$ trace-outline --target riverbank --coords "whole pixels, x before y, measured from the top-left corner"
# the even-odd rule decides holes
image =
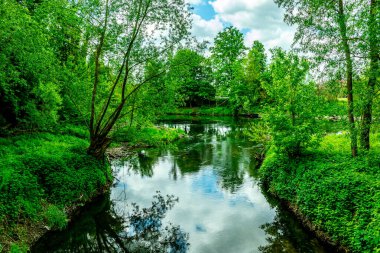
[[[89,202],[94,198],[108,190],[109,186],[112,182],[112,173],[109,164],[100,163],[85,153],[88,146],[88,133],[84,128],[72,126],[65,126],[53,133],[29,133],[6,138],[0,138],[0,159],[1,163],[0,180],[0,252],[26,252],[30,246],[40,237],[49,230],[59,230],[64,228],[80,207]],[[115,142],[110,153],[115,155],[115,150],[120,149],[132,150],[139,147],[155,147],[168,144],[186,136],[182,130],[151,126],[141,129],[122,129],[114,133]],[[119,153],[119,155],[126,155],[126,153]]]
[[[370,152],[362,154],[355,158],[350,157],[349,137],[344,134],[331,134],[325,136],[319,148],[308,152],[305,156],[292,160],[278,154],[273,149],[269,151],[260,169],[260,173],[263,181],[271,193],[280,198],[299,219],[322,240],[333,244],[342,250],[347,249],[353,252],[380,252],[380,156],[380,141],[374,141]],[[373,140],[379,140],[379,133],[372,137]]]
[[[78,128],[61,128],[57,133],[29,133],[6,138],[0,138],[0,154],[1,166],[0,176],[1,180],[0,189],[0,250],[14,252],[26,252],[29,246],[48,230],[61,229],[65,227],[76,207],[81,206],[106,190],[112,178],[110,166],[99,162],[86,154],[88,142],[84,132]]]
[[[240,113],[236,114],[233,109],[229,108],[230,107],[218,106],[201,106],[203,107],[199,107],[185,108],[186,107],[177,108],[167,113],[169,115],[176,115],[197,116],[235,116],[246,117],[257,118],[261,112],[261,108],[256,108],[252,112],[246,113]]]
[[[110,148],[108,149],[107,154],[111,159],[115,159],[125,157],[131,154],[135,149],[148,148],[157,148],[166,146],[186,138],[186,133],[181,129],[177,129],[160,126],[155,126],[153,125],[138,129],[135,127],[128,127],[119,129],[112,134],[113,142]]]

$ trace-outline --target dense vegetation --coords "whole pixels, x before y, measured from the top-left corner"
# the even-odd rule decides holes
[[[267,153],[261,172],[264,180],[274,194],[298,206],[299,210],[319,228],[350,249],[357,252],[380,251],[379,218],[380,207],[379,196],[380,143],[378,129],[380,114],[379,92],[380,4],[378,0],[297,1],[275,0],[286,12],[285,21],[297,27],[294,50],[288,52],[280,48],[271,49],[269,59],[263,44],[256,40],[248,49],[244,44],[244,34],[234,27],[227,27],[216,36],[212,48],[193,40],[188,32],[191,26],[191,8],[182,0],[143,0],[139,1],[89,0],[80,1],[60,0],[1,0],[0,5],[0,226],[0,247],[16,250],[31,241],[26,230],[41,223],[61,229],[66,223],[67,208],[90,199],[110,178],[109,168],[105,162],[105,153],[112,140],[139,145],[157,146],[178,139],[182,132],[151,126],[158,117],[167,113],[226,115],[251,115],[259,112],[263,119],[246,133],[254,141],[264,145],[263,153]],[[329,128],[328,120],[337,121],[336,127]]]
[[[85,151],[89,143],[83,138],[88,133],[76,127],[58,129],[56,133],[41,133],[25,134],[1,139],[0,156],[1,160],[0,183],[1,190],[0,195],[0,239],[1,247],[26,248],[43,230],[44,225],[52,229],[60,229],[66,226],[69,212],[73,206],[82,204],[89,200],[109,184],[112,177],[109,168],[95,159],[88,156]]]

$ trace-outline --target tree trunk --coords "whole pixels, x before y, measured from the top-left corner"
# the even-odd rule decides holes
[[[379,68],[378,44],[377,37],[376,10],[378,6],[378,0],[371,0],[370,7],[370,14],[368,23],[370,52],[369,53],[370,65],[369,80],[368,78],[367,92],[364,105],[362,117],[361,132],[361,145],[364,149],[369,150],[370,148],[370,132],[372,121],[372,107],[374,95],[374,91],[377,79]]]
[[[90,145],[86,153],[94,157],[98,160],[100,160],[100,161],[105,159],[105,154],[106,150],[109,146],[111,143],[111,139],[107,137],[102,137],[96,136],[90,140]]]
[[[353,64],[351,56],[351,50],[348,41],[346,21],[344,10],[343,0],[339,0],[339,6],[338,10],[339,20],[339,25],[343,48],[345,56],[346,66],[346,83],[347,91],[348,111],[349,127],[351,142],[351,152],[353,157],[357,157],[357,133],[355,125],[354,110],[353,87]]]

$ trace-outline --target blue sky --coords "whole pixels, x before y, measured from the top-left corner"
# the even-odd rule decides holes
[[[244,33],[246,46],[251,47],[253,40],[259,40],[264,44],[267,50],[274,47],[279,46],[285,49],[289,49],[293,40],[295,28],[289,26],[283,22],[283,15],[284,11],[277,6],[272,0],[185,0],[194,7],[193,14],[193,23],[192,34],[201,41],[206,40],[212,42],[217,33],[227,26],[232,25],[236,27]]]

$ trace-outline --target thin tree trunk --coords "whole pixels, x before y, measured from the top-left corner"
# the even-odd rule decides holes
[[[342,45],[344,50],[346,65],[346,83],[347,91],[348,111],[349,127],[351,142],[351,152],[353,157],[357,157],[357,133],[355,125],[354,110],[353,87],[353,64],[351,56],[351,50],[348,41],[346,21],[346,17],[345,17],[343,0],[339,0],[338,6],[339,24],[340,32],[342,41]]]
[[[377,79],[379,68],[379,57],[378,55],[379,51],[377,37],[378,32],[376,28],[377,27],[376,20],[376,9],[378,9],[378,0],[371,0],[370,5],[369,21],[368,22],[370,52],[369,53],[370,65],[370,69],[366,95],[365,100],[362,117],[361,134],[361,145],[364,149],[369,150],[370,148],[370,132],[372,121],[372,107],[374,95],[374,91]]]

